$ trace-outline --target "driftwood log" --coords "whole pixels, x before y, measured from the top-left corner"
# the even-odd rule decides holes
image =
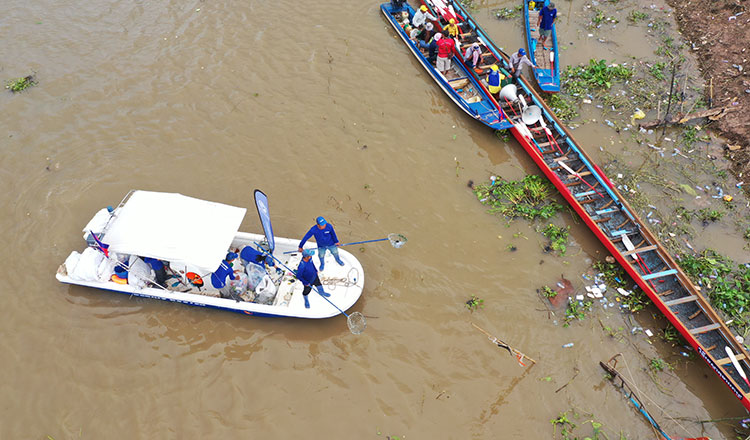
[[[659,126],[663,124],[683,124],[689,121],[700,118],[707,118],[711,120],[718,120],[734,109],[729,107],[723,107],[719,108],[714,108],[693,113],[686,114],[680,113],[670,116],[664,119],[660,119],[639,124],[640,127],[646,129],[651,129]]]

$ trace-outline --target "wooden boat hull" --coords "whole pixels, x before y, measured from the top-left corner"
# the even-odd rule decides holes
[[[692,283],[599,167],[593,162],[526,79],[521,77],[519,83],[519,94],[526,95],[527,102],[539,108],[539,121],[527,125],[517,113],[506,112],[513,125],[509,130],[546,176],[551,181],[588,227],[651,300],[734,394],[746,409],[750,410],[750,388],[732,364],[726,353],[727,348],[736,354],[741,368],[750,373],[749,354],[698,290]],[[424,0],[430,6],[440,2],[444,18],[448,18],[447,12],[469,24],[467,31],[474,33],[464,38],[479,39],[494,56],[508,68],[508,56],[500,50],[460,4],[452,0]]]
[[[459,91],[450,84],[456,80],[449,81],[435,68],[416,45],[411,40],[393,15],[405,11],[412,17],[415,10],[409,5],[404,3],[402,8],[396,9],[389,3],[383,3],[380,8],[385,17],[416,58],[432,78],[455,104],[471,117],[495,130],[508,129],[510,125],[502,112],[497,110],[490,97],[464,64],[459,56],[454,55],[451,63],[453,68],[460,75],[459,79],[465,79],[470,82]],[[465,97],[467,93],[471,95],[469,99]]]
[[[528,1],[522,0],[524,12],[525,34],[529,59],[539,68],[534,71],[534,76],[540,89],[545,92],[552,93],[556,93],[560,91],[560,76],[558,44],[556,36],[556,25],[553,24],[552,31],[550,36],[545,43],[544,47],[538,43],[539,37],[539,30],[536,25],[538,17],[538,11],[530,11]],[[544,1],[545,6],[549,1]]]

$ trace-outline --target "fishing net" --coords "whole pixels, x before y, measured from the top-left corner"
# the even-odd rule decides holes
[[[388,239],[391,245],[395,248],[400,248],[407,242],[407,238],[404,235],[395,233],[392,233],[388,235]]]
[[[355,312],[347,315],[347,324],[351,332],[356,335],[361,334],[365,330],[366,326],[366,320],[363,314],[359,312]]]

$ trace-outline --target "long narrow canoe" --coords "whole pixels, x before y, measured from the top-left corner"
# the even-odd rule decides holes
[[[530,60],[539,68],[534,71],[534,75],[540,88],[545,92],[556,93],[560,91],[560,80],[558,44],[556,36],[556,25],[553,24],[551,35],[545,41],[543,45],[539,43],[539,30],[537,24],[541,4],[537,4],[533,10],[530,10],[528,1],[522,0],[524,11],[525,34]],[[550,0],[536,3],[543,3],[542,7],[546,7]]]
[[[411,6],[406,3],[398,7],[391,3],[383,3],[380,8],[383,14],[410,50],[427,72],[455,104],[473,118],[496,130],[508,129],[511,125],[503,113],[499,110],[486,89],[462,62],[460,56],[454,55],[451,64],[451,69],[445,77],[429,62],[426,50],[420,48],[409,37],[400,24],[403,20],[403,14],[408,14],[410,22],[415,12]]]
[[[517,92],[514,85],[506,86],[501,92],[501,106],[512,123],[510,131],[546,176],[556,187],[588,227],[665,316],[734,394],[746,409],[750,410],[750,386],[742,376],[750,371],[750,355],[703,296],[602,171],[590,158],[527,80],[522,75]],[[446,23],[448,18],[455,18],[462,29],[462,44],[480,41],[484,51],[483,60],[501,63],[508,69],[508,56],[500,50],[460,4],[451,0],[424,0]],[[730,352],[736,356],[737,366],[733,362]],[[483,75],[472,72],[478,79]]]

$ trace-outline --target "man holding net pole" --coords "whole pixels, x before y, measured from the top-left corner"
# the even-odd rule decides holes
[[[330,294],[323,291],[321,282],[319,278],[317,269],[312,261],[312,256],[315,250],[309,249],[302,250],[302,259],[299,264],[297,270],[297,278],[304,286],[302,294],[304,299],[305,308],[310,308],[310,304],[307,296],[310,292],[313,285],[322,297],[330,297]]]

